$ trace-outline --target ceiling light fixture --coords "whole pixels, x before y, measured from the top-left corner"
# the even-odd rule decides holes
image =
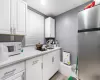
[[[46,0],[41,0],[41,4],[44,5],[46,5]]]

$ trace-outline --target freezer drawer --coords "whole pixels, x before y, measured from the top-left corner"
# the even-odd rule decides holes
[[[96,6],[92,8],[82,11],[78,14],[78,23],[79,27],[78,25],[78,30],[88,29],[93,28],[100,28],[100,5],[99,5],[97,6]]]

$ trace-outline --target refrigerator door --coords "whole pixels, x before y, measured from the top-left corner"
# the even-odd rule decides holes
[[[79,25],[78,30],[88,29],[93,28],[100,28],[100,5],[94,7],[83,11],[78,14],[78,23]]]
[[[92,31],[94,32],[90,32],[78,33],[78,43],[79,41],[78,46],[78,56],[79,60],[78,58],[78,64],[79,78],[81,80],[100,80],[100,31]]]

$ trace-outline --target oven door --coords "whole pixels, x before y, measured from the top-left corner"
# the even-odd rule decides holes
[[[23,71],[21,72],[16,74],[11,77],[4,79],[5,80],[25,80],[25,74],[24,73],[26,72]]]

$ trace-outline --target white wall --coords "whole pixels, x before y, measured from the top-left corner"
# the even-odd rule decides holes
[[[60,15],[56,17],[56,38],[59,42],[60,45],[63,49],[64,50],[71,53],[71,64],[76,64],[77,56],[77,48],[78,50],[77,45],[77,40],[78,42],[77,38],[78,26],[78,19],[77,15],[80,11],[84,10],[84,8],[87,4],[91,3],[89,2],[76,8],[66,12],[65,13]]]

